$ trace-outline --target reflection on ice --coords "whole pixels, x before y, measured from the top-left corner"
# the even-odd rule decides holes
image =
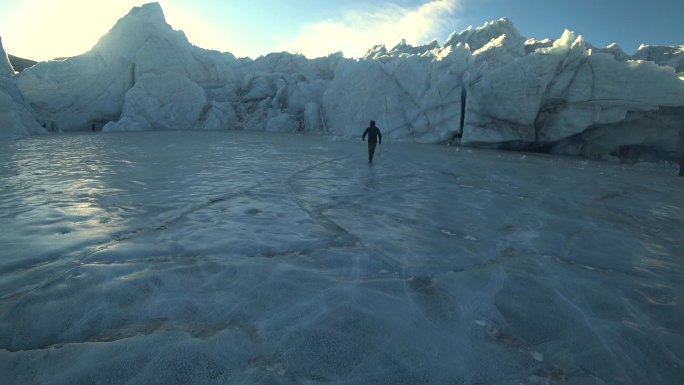
[[[683,287],[681,181],[670,172],[564,158],[384,142],[373,166],[366,166],[363,144],[314,137],[244,133],[150,133],[111,135],[69,135],[0,142],[0,221],[0,372],[14,384],[114,383],[167,384],[275,383],[426,384],[458,383],[673,384],[684,376]]]

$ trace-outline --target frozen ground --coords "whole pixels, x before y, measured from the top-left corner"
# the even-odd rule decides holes
[[[240,132],[149,133],[44,136],[0,143],[0,384],[676,384],[684,377],[684,178],[676,177],[676,170],[642,168],[565,158],[410,144],[383,143],[373,168],[365,164],[365,145],[317,137]]]

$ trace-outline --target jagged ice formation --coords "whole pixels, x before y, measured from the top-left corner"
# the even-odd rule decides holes
[[[313,59],[287,53],[274,53],[252,60],[193,46],[181,31],[171,29],[158,2],[135,8],[118,22],[88,53],[63,60],[42,62],[16,75],[3,48],[0,55],[0,137],[55,131],[103,130],[108,131],[184,129],[242,129],[286,132],[305,131],[348,137],[357,136],[372,118],[376,120],[389,140],[435,143],[460,141],[463,145],[527,149],[586,156],[629,153],[634,148],[668,155],[684,148],[684,47],[642,47],[631,57],[614,44],[604,48],[594,47],[567,29],[560,38],[539,40],[523,38],[509,19],[504,18],[451,35],[441,47],[436,41],[415,48],[403,41],[393,49],[376,45],[361,59],[348,59],[339,54]]]

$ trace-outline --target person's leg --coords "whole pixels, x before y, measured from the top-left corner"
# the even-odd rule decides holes
[[[373,142],[368,142],[369,159],[369,163],[372,163],[374,155],[375,150],[377,143]]]

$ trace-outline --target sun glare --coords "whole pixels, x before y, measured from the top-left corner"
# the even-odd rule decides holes
[[[15,15],[5,26],[2,37],[5,48],[8,53],[34,60],[47,60],[59,57],[78,55],[88,51],[97,41],[104,34],[137,3],[136,1],[122,0],[111,2],[84,0],[34,0],[23,2]]]
[[[118,20],[127,14],[133,7],[140,6],[149,1],[141,0],[94,1],[90,0],[32,0],[20,3],[14,16],[0,27],[0,35],[7,53],[33,60],[46,60],[83,54],[92,48],[102,36],[110,30]],[[174,29],[183,31],[192,44],[204,48],[231,52],[231,43],[245,50],[244,36],[239,37],[239,30],[231,34],[230,20],[224,20],[225,25],[219,25],[220,17],[213,17],[210,21],[202,17],[202,12],[190,4],[159,0],[167,21]]]

